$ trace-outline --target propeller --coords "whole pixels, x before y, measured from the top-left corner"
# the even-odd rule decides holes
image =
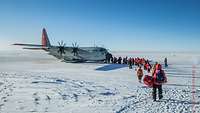
[[[75,55],[73,56],[78,56],[79,46],[77,43],[77,42],[73,43],[72,44],[72,53]]]
[[[58,42],[58,46],[59,44],[58,49],[58,54],[59,52],[61,57],[64,53],[65,55],[65,47],[66,45],[63,41],[63,40],[60,42]]]

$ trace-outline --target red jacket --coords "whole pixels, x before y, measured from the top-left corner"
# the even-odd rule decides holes
[[[162,85],[162,84],[167,82],[167,78],[164,72],[164,70],[162,70],[162,68],[160,64],[158,64],[157,66],[156,64],[156,69],[154,73],[153,74],[153,83],[156,85]],[[160,70],[161,72],[162,73],[164,77],[164,81],[162,82],[157,82],[156,79],[156,75]]]

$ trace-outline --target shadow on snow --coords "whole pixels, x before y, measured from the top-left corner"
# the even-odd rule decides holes
[[[128,66],[125,64],[109,64],[107,65],[106,65],[102,67],[100,67],[94,70],[101,71],[107,71],[114,70],[126,67]]]

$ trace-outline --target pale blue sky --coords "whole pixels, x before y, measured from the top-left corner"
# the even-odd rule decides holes
[[[78,42],[80,46],[92,46],[95,44],[101,46],[103,45],[110,50],[121,50],[144,51],[200,51],[199,47],[200,37],[200,0],[0,0],[0,37],[1,45],[5,45],[5,43],[23,42],[28,43],[40,43],[41,37],[41,31],[44,26],[46,28],[51,42],[52,43],[57,45],[57,41],[64,40],[68,46],[73,42]]]

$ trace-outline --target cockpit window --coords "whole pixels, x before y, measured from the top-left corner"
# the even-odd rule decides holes
[[[96,48],[91,51],[95,52],[104,52],[108,51],[104,48]]]
[[[107,51],[103,48],[100,48],[99,52],[100,50],[100,52]]]

